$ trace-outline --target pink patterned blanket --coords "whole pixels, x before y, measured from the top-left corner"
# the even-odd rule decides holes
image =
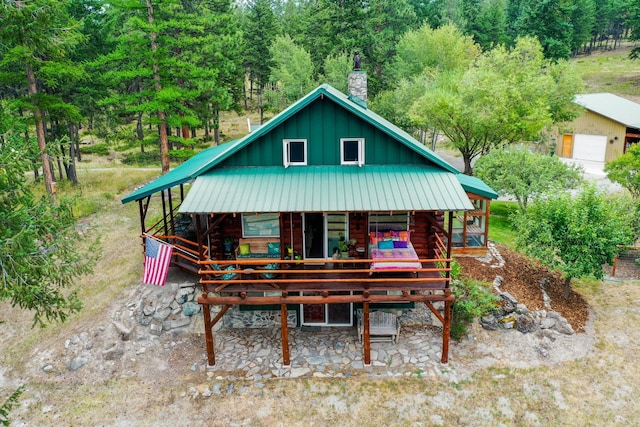
[[[375,262],[371,263],[371,270],[378,270],[413,269],[423,268],[421,264],[418,260],[419,258],[412,245],[409,241],[406,248],[380,249],[376,246],[372,245],[369,246],[369,253],[372,259],[375,260],[386,261],[384,262]]]

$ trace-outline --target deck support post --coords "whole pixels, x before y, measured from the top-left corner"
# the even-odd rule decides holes
[[[364,301],[363,306],[363,335],[364,357],[364,366],[371,366],[371,358],[370,331],[369,308],[369,303]]]
[[[288,329],[288,319],[287,304],[281,304],[281,325],[282,341],[283,363],[284,366],[290,366],[290,354],[289,350]]]
[[[450,331],[452,315],[452,301],[446,300],[444,303],[444,312],[443,335],[442,350],[441,363],[448,363]]]
[[[202,305],[203,312],[205,333],[206,348],[207,354],[207,362],[208,366],[215,366],[215,362],[214,343],[213,333],[212,329],[213,325],[211,321],[210,305],[206,304]]]

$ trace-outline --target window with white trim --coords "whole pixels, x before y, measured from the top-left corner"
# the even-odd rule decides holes
[[[291,165],[307,165],[307,139],[284,139],[283,142],[283,163],[285,168]]]
[[[341,165],[356,165],[360,166],[364,165],[365,159],[365,142],[364,138],[340,138],[340,145]]]

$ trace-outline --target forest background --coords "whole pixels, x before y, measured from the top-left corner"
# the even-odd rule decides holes
[[[435,130],[434,125],[408,108],[420,97],[435,68],[469,67],[480,51],[486,52],[502,46],[512,50],[520,37],[536,37],[547,64],[559,64],[573,56],[601,49],[616,49],[624,38],[635,39],[640,22],[640,0],[553,0],[549,1],[517,0],[368,0],[364,1],[312,0],[293,1],[279,0],[231,1],[219,0],[32,0],[28,1],[3,1],[0,10],[0,99],[4,104],[3,113],[26,119],[31,125],[24,133],[31,142],[34,174],[44,173],[46,190],[53,192],[54,180],[77,182],[75,163],[84,152],[107,152],[115,146],[126,154],[125,162],[162,162],[163,173],[170,169],[169,159],[184,160],[206,146],[220,143],[232,135],[220,135],[220,117],[223,112],[258,112],[260,122],[289,105],[320,83],[327,83],[346,92],[346,75],[353,67],[352,57],[357,50],[368,74],[370,107],[426,142]],[[81,135],[105,143],[80,150]],[[451,41],[463,40],[460,53],[452,45],[447,59],[445,49]],[[420,35],[430,33],[433,53]],[[414,97],[406,100],[407,86]],[[441,41],[432,31],[440,28]]]

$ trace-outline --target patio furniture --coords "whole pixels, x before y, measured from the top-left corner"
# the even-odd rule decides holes
[[[371,342],[390,341],[397,344],[400,332],[400,322],[395,314],[382,311],[374,311],[369,314],[369,333]],[[359,342],[362,343],[364,333],[363,316],[362,309],[357,309],[357,325]]]

